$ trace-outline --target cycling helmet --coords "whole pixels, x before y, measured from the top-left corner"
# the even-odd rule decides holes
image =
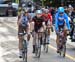
[[[64,13],[64,8],[63,7],[59,7],[58,10],[59,13]]]
[[[42,10],[36,10],[36,14],[42,14]]]

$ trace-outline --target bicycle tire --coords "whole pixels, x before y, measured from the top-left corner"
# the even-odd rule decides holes
[[[64,44],[63,47],[63,57],[65,57],[66,51],[66,44]]]
[[[35,50],[35,56],[38,57],[38,48],[39,48],[37,43],[36,41]]]
[[[26,62],[27,62],[27,44],[25,39],[24,41],[23,48],[23,52],[22,57],[23,55],[23,61]]]
[[[48,40],[47,39],[49,38],[46,38],[46,45],[45,48],[47,54],[48,52]]]
[[[46,46],[46,53],[48,53],[48,43]]]
[[[41,52],[41,37],[38,41],[38,58],[40,58]]]
[[[35,47],[35,54],[36,58],[38,54],[38,49],[36,45]]]
[[[46,46],[46,32],[45,34],[45,38],[43,44],[44,50],[45,52]]]
[[[61,46],[62,48],[62,43],[61,42],[63,41],[58,41],[60,42],[59,45],[59,55],[61,56],[62,55],[62,51]]]
[[[47,54],[48,52],[48,44],[45,44],[44,46],[44,50]]]
[[[39,58],[40,58],[41,52],[41,47],[36,47],[35,54],[36,57]]]

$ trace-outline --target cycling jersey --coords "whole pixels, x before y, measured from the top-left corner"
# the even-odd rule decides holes
[[[65,12],[61,17],[59,13],[56,13],[55,18],[55,26],[56,32],[58,30],[59,26],[59,25],[63,25],[65,23],[68,29],[69,30],[70,30],[70,26],[67,14]]]
[[[28,21],[29,23],[30,18],[31,17],[22,15],[21,18],[22,16],[21,23],[22,26],[27,26]]]
[[[34,29],[36,33],[43,25],[42,26],[42,22],[44,22],[44,21],[42,17],[38,18],[37,17],[36,15],[34,18],[33,16],[34,25]]]
[[[52,16],[49,12],[46,16],[46,14],[42,14],[43,17],[45,22],[46,22],[46,25],[49,19],[52,24]]]

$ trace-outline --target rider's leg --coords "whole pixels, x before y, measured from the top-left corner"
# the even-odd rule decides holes
[[[23,42],[23,38],[20,34],[19,36],[19,33],[23,33],[23,28],[24,27],[20,26],[18,28],[18,33],[19,45],[19,56],[21,59],[22,55],[22,51],[23,49],[22,42],[23,44],[22,40]]]
[[[67,41],[67,29],[64,29],[64,35]]]
[[[39,33],[39,37],[42,38],[40,40],[42,45],[43,43],[44,37],[43,39],[44,35],[43,37],[44,28],[42,26],[38,31],[42,33]]]
[[[25,30],[28,34],[27,39],[28,42],[30,39],[30,24],[28,23],[26,28],[25,29]]]
[[[36,34],[37,33],[33,32],[33,53],[35,53],[35,46],[36,42],[35,44],[36,40]]]
[[[56,39],[57,49],[57,53],[59,53],[59,38],[58,33]]]
[[[48,45],[50,42],[50,29],[48,29],[48,37],[47,35],[48,39]]]
[[[22,55],[23,48],[22,43],[23,43],[22,40],[23,42],[22,36],[18,36],[19,40],[19,56],[21,59]]]

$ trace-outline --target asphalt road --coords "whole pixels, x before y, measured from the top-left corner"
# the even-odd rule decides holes
[[[15,18],[11,18],[13,17],[7,18],[8,17],[4,18],[0,18],[0,62],[22,62],[22,59],[19,59],[18,56],[18,44],[17,29],[17,21],[16,23],[17,19]],[[41,58],[39,59],[33,57],[36,55],[32,54],[32,44],[33,38],[31,38],[28,48],[28,62],[75,62],[75,47],[69,44],[67,44],[67,48],[66,57],[64,58],[60,56],[60,55],[56,53],[56,46],[55,37],[52,36],[56,34],[53,33],[55,32],[51,33],[51,41],[49,47],[49,52],[47,53],[46,54],[43,50],[43,46],[42,49]]]

